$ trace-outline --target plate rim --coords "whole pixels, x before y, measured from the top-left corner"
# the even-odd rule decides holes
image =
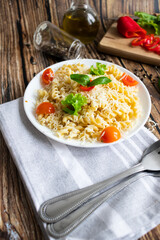
[[[56,63],[49,66],[48,66],[35,75],[31,80],[27,86],[25,90],[23,100],[23,104],[26,116],[35,128],[50,139],[64,144],[76,147],[89,148],[94,148],[110,146],[121,142],[130,138],[134,135],[144,126],[148,119],[151,111],[151,98],[148,90],[144,84],[140,79],[140,78],[130,71],[117,64],[103,60],[97,59],[70,59],[72,60],[67,60]],[[67,63],[69,64],[80,63],[84,61],[86,61],[99,62],[104,63],[109,65],[113,65],[115,66],[121,70],[126,72],[127,74],[132,75],[138,80],[143,88],[148,99],[149,106],[148,107],[147,113],[143,121],[140,125],[135,131],[125,138],[123,137],[117,141],[110,143],[95,142],[91,143],[87,142],[81,142],[78,140],[68,140],[55,136],[51,129],[50,129],[45,126],[43,126],[35,119],[37,121],[33,122],[32,120],[29,113],[28,112],[28,106],[27,108],[28,99],[26,99],[27,94],[32,82],[37,80],[35,80],[43,71],[48,68],[54,68],[58,65],[62,65]],[[43,128],[44,130],[40,129]],[[72,62],[74,63],[69,63]]]

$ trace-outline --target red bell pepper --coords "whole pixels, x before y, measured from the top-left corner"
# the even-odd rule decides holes
[[[136,23],[133,19],[128,16],[124,16],[119,18],[117,24],[117,28],[119,32],[120,33],[124,36],[128,38],[138,37],[142,37],[146,35],[147,32]]]
[[[160,37],[154,37],[154,34],[150,34],[152,35],[147,35],[143,37],[140,37],[135,39],[131,42],[132,46],[140,46],[146,49],[146,50],[154,52],[160,55]]]
[[[145,40],[145,38],[144,38],[138,37],[140,38],[136,38],[131,42],[132,46],[138,46],[143,45],[143,44]]]
[[[149,42],[151,43],[145,43],[143,44],[144,48],[148,49],[149,50],[153,48],[153,47],[158,45],[160,41],[160,38],[159,37],[155,37],[154,39]]]

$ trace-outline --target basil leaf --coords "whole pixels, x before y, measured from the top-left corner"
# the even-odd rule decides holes
[[[71,74],[70,77],[71,79],[79,83],[83,86],[89,85],[88,84],[90,81],[90,77],[88,75],[82,74]]]
[[[108,78],[106,77],[100,77],[98,78],[97,78],[94,80],[90,82],[89,82],[87,86],[89,87],[101,84],[107,84],[112,81]]]

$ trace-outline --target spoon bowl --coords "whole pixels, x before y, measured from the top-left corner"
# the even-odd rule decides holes
[[[145,169],[145,170],[152,171],[160,171],[160,141],[157,141],[156,143],[151,146],[148,150],[147,154],[145,154],[142,158],[141,164],[142,164]],[[157,147],[159,148],[156,148]]]

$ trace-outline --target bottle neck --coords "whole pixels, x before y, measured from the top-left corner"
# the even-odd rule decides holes
[[[88,0],[72,0],[71,7],[87,7],[89,4]]]

